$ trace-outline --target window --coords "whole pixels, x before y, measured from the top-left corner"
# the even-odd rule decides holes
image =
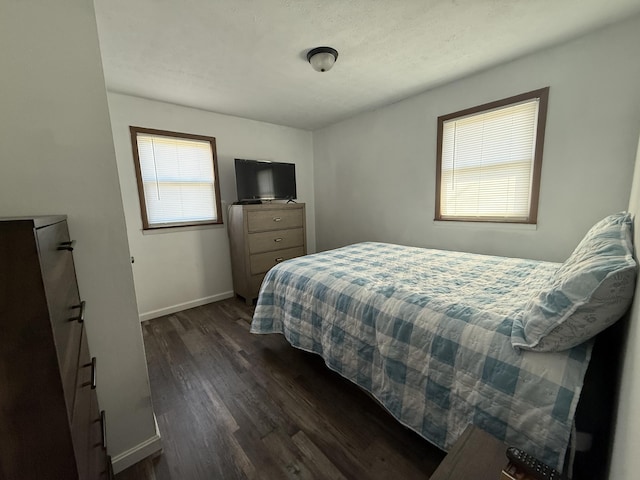
[[[143,225],[144,230],[169,227],[208,224],[222,224],[215,138],[209,137],[142,128],[132,126],[130,129]]]
[[[545,125],[549,87],[447,115],[438,118],[437,167],[436,176],[436,220],[504,222],[536,224]]]

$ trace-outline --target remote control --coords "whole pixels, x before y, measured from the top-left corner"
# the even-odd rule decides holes
[[[522,450],[515,447],[509,447],[506,451],[506,455],[509,461],[520,470],[531,478],[538,480],[563,480],[564,478],[559,472],[532,456]]]

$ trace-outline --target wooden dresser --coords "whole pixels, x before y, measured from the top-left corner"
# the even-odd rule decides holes
[[[276,204],[244,205],[232,205],[229,214],[229,233],[232,264],[234,294],[243,297],[248,305],[252,305],[253,299],[257,298],[262,281],[267,271],[275,265],[285,260],[307,254],[305,204],[300,203],[290,204]]]
[[[4,480],[53,479],[108,479],[112,474],[106,451],[105,418],[98,406],[96,393],[97,361],[90,356],[84,326],[85,302],[80,301],[72,253],[74,242],[70,240],[65,215],[27,218],[0,218],[0,478]]]

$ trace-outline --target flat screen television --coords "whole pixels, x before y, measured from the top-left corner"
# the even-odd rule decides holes
[[[292,200],[297,198],[296,188],[295,165],[296,164],[242,159],[235,159],[235,173],[238,199],[238,203],[259,203],[264,200]]]

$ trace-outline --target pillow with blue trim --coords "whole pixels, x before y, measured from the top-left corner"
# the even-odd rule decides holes
[[[560,267],[552,278],[552,284],[529,300],[523,311],[515,318],[512,329],[511,342],[514,347],[533,351],[562,351],[575,346],[591,338],[621,318],[631,304],[634,292],[637,266],[633,253],[632,235],[633,223],[631,214],[622,212],[605,218],[592,227],[570,256]]]

